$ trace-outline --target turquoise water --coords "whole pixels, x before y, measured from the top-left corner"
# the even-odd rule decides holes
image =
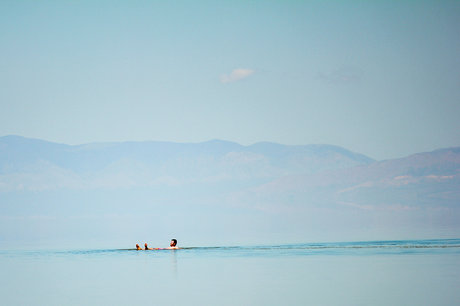
[[[3,305],[130,305],[140,303],[150,305],[378,305],[460,305],[460,239],[444,240],[388,241],[333,243],[316,243],[268,246],[193,247],[176,250],[137,251],[125,249],[37,251],[0,251],[0,294]]]

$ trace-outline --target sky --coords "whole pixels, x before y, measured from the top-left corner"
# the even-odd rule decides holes
[[[460,145],[460,1],[173,1],[1,1],[0,8],[0,136],[13,134],[69,144],[109,141],[150,141],[199,142],[215,139],[234,141],[244,145],[265,141],[287,144],[335,144],[380,160],[406,156],[413,153]]]

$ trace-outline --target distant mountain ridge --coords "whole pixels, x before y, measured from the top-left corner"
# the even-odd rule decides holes
[[[324,191],[319,197],[323,199],[332,199],[342,202],[347,201],[365,203],[369,204],[383,201],[372,197],[378,194],[385,198],[390,198],[397,193],[405,195],[394,201],[400,204],[408,204],[415,205],[429,201],[439,204],[448,202],[460,208],[460,147],[441,149],[432,152],[418,153],[402,158],[375,162],[363,165],[310,174],[285,176],[268,183],[265,187],[259,185],[258,189],[268,192],[272,195],[278,193],[287,193],[303,192],[308,189],[315,189]],[[414,195],[410,198],[409,193]]]
[[[342,233],[375,239],[377,235],[403,237],[408,230],[426,237],[457,237],[460,232],[460,147],[450,148],[415,154],[403,158],[376,161],[364,155],[331,145],[290,146],[264,142],[246,146],[231,142],[216,140],[199,143],[145,142],[97,143],[72,146],[16,136],[0,137],[0,241],[14,241],[18,235],[25,239],[46,239],[66,241],[69,236],[87,241],[95,233],[102,239],[118,239],[125,235],[130,243],[148,230],[170,236],[170,231],[180,228],[183,235],[189,235],[189,239],[207,236],[209,232],[216,232],[230,240],[237,236],[246,239],[252,232],[260,240],[277,234],[283,240],[293,236],[303,241],[329,233],[333,238]],[[89,226],[88,235],[83,238],[80,231],[82,224]]]
[[[231,188],[241,201],[254,201],[254,197],[276,205],[282,205],[286,194],[290,194],[290,199],[301,204],[305,202],[358,203],[381,203],[383,198],[392,198],[391,202],[410,203],[433,201],[454,204],[460,201],[460,147],[441,149],[392,160],[376,161],[364,155],[331,145],[300,145],[292,146],[266,142],[245,146],[229,141],[215,140],[199,143],[147,142],[119,142],[67,145],[16,136],[0,136],[0,192],[23,190],[54,190],[63,188],[72,189],[125,188],[167,186],[178,188],[189,186],[199,186],[211,194],[215,193],[212,188],[217,184]],[[423,197],[428,191],[430,195],[428,199]]]
[[[22,167],[27,167],[39,161],[45,161],[62,168],[78,172],[100,170],[120,160],[134,160],[148,165],[161,167],[165,164],[174,160],[207,159],[211,162],[245,163],[255,162],[263,160],[271,166],[288,173],[296,173],[300,170],[310,172],[318,171],[324,168],[339,168],[354,165],[371,163],[372,159],[360,154],[352,152],[337,146],[325,145],[290,146],[271,143],[258,143],[248,146],[243,146],[233,142],[214,140],[201,143],[187,143],[157,142],[151,141],[139,142],[100,143],[77,145],[73,146],[15,136],[0,137],[0,173],[13,172]],[[319,162],[315,167],[311,167],[312,161]]]

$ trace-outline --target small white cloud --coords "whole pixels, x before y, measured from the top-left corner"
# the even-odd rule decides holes
[[[229,74],[227,74],[221,75],[220,79],[221,83],[229,83],[238,81],[246,78],[253,74],[256,71],[249,69],[237,68],[239,69],[235,69]]]

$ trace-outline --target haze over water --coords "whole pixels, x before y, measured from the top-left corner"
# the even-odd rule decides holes
[[[449,240],[327,243],[245,247],[202,247],[155,251],[137,251],[130,249],[23,251],[0,251],[0,293],[3,305],[130,305],[140,303],[150,305],[385,305],[457,305],[460,301],[460,239]]]

